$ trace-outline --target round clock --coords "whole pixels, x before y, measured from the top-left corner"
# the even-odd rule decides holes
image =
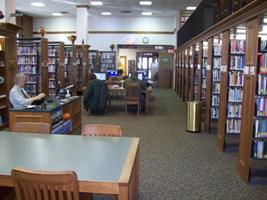
[[[142,43],[143,41],[144,44],[148,44],[149,42],[149,38],[147,37],[143,37]]]

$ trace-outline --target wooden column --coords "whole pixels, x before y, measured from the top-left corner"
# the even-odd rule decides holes
[[[198,63],[197,69],[198,71],[198,87],[197,91],[198,95],[197,101],[201,102],[202,100],[202,64],[203,52],[202,54],[203,50],[203,43],[201,42],[199,42],[199,48]]]
[[[217,133],[217,137],[216,141],[217,145],[221,151],[224,151],[225,143],[225,138],[227,115],[227,107],[228,79],[229,59],[229,54],[230,34],[230,30],[223,32],[222,45],[221,69],[220,92],[220,96],[219,113],[218,126]]]
[[[71,78],[72,82],[71,80],[72,84],[71,82],[72,86],[73,84],[72,93],[76,95],[77,93],[77,79],[76,81],[77,77],[77,57],[76,59],[77,50],[76,45],[73,45],[72,50],[72,76]]]
[[[175,90],[178,95],[179,93],[179,53],[177,49],[175,52],[176,58],[175,62],[176,72],[175,77],[176,75],[175,84]]]
[[[205,125],[205,130],[209,132],[210,132],[210,128],[211,114],[210,112],[211,108],[211,102],[212,84],[212,76],[213,58],[213,38],[209,38],[208,41],[208,57],[207,70],[207,74],[206,87],[207,85],[206,92],[206,102]]]
[[[187,48],[185,54],[185,90],[184,101],[188,101],[189,95],[189,50],[190,52],[189,48]]]
[[[40,42],[41,48],[41,60],[40,58],[41,64],[41,92],[46,94],[47,95],[49,94],[48,87],[48,55],[48,40],[45,38],[41,38],[41,44]]]
[[[242,108],[241,131],[239,141],[238,166],[237,167],[238,174],[244,182],[248,183],[250,178],[251,155],[252,141],[253,137],[254,107],[256,88],[256,79],[258,59],[258,43],[259,21],[258,17],[247,22],[247,27],[246,50],[246,66],[244,72],[244,80],[243,97]]]
[[[181,91],[182,83],[182,53],[183,52],[179,51],[179,93],[178,91],[180,99],[182,96],[182,91],[181,93],[182,89]]]
[[[83,79],[83,85],[82,83],[83,90],[86,88],[89,80],[89,69],[88,64],[89,66],[88,59],[89,61],[88,54],[90,46],[91,45],[84,45],[83,48],[83,67],[82,71]]]
[[[65,52],[64,44],[63,42],[59,42],[58,52],[59,60],[58,78],[58,79],[60,82],[60,84],[61,88],[65,88],[65,77],[64,68]]]
[[[189,85],[189,101],[192,101],[194,98],[194,75],[195,59],[195,50],[196,46],[195,44],[191,46],[192,50],[192,54],[190,60],[191,58],[191,63],[189,67],[190,67],[189,70],[190,72],[189,75],[190,73],[189,82],[190,80]]]
[[[182,60],[181,67],[182,73],[181,78],[182,76],[181,80],[182,84],[181,82],[181,94],[180,94],[182,98],[183,102],[185,99],[185,50],[182,50]]]

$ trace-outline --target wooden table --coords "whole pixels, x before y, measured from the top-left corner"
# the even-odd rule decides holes
[[[14,123],[19,122],[36,122],[47,123],[51,125],[51,133],[57,126],[64,126],[64,122],[60,121],[59,123],[53,124],[52,119],[54,115],[57,115],[57,112],[61,112],[61,116],[64,113],[69,113],[71,117],[70,119],[72,123],[72,132],[81,127],[81,98],[77,96],[74,96],[63,100],[65,101],[59,104],[57,103],[53,103],[47,104],[47,105],[46,109],[39,108],[33,109],[15,108],[11,108],[9,111],[9,127],[11,131],[14,124]]]
[[[117,194],[120,200],[138,200],[139,174],[139,138],[117,137],[112,138],[106,137],[92,137],[86,136],[39,134],[18,134],[10,132],[0,132],[0,186],[13,187],[13,183],[11,177],[11,170],[16,167],[21,167],[36,170],[60,171],[71,170],[76,172],[78,176],[79,186],[79,192],[98,194]]]

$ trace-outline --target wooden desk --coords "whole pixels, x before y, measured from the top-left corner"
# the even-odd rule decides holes
[[[13,187],[11,175],[11,170],[16,167],[22,167],[34,170],[62,171],[69,170],[75,171],[78,175],[79,187],[80,192],[99,194],[117,194],[120,200],[138,200],[139,176],[139,138],[117,137],[96,137],[69,135],[32,134],[27,134],[7,132],[0,132],[0,186]]]
[[[53,103],[51,104],[47,104],[47,108],[45,109],[26,109],[22,108],[22,109],[13,108],[9,110],[9,118],[10,120],[9,127],[11,131],[14,124],[14,123],[19,122],[40,122],[47,123],[51,125],[51,132],[52,132],[56,125],[52,123],[53,114],[58,111],[60,110],[61,114],[64,113],[69,113],[71,116],[72,128],[72,132],[76,129],[80,128],[81,126],[81,98],[76,96],[73,96],[72,98],[66,99],[64,103],[58,104]],[[59,122],[58,124],[63,126],[63,121],[61,121],[61,124]]]

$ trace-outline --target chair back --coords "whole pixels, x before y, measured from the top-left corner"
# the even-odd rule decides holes
[[[117,125],[113,125],[99,124],[85,124],[87,125],[83,125],[82,128],[81,134],[84,136],[106,136],[117,137],[121,137],[123,133],[121,126]]]
[[[50,132],[50,125],[47,123],[30,122],[15,122],[13,126],[11,131],[15,132],[28,133],[36,133],[49,134]]]
[[[126,100],[129,101],[139,101],[140,95],[140,84],[138,83],[127,83],[125,84],[126,94]]]
[[[71,171],[61,172],[50,172],[36,171],[32,171],[21,169],[13,169],[11,173],[14,184],[16,195],[16,200],[79,200],[79,193],[77,177],[76,173]]]

